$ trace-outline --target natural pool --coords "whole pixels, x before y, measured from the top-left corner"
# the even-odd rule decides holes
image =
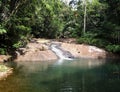
[[[65,60],[61,61],[33,62],[20,62],[14,63],[12,62],[8,64],[10,66],[14,68],[14,73],[5,80],[1,81],[0,82],[0,92],[120,92],[120,65],[119,60],[99,60],[85,59],[82,59],[78,60],[68,60],[70,61]]]

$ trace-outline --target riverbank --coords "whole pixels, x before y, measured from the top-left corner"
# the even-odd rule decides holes
[[[75,39],[60,39],[58,40],[54,39],[56,40],[50,39],[39,39],[41,38],[37,39],[35,38],[33,39],[27,44],[25,48],[19,48],[16,52],[16,56],[15,61],[40,61],[57,60],[58,58],[58,56],[52,51],[50,46],[51,46],[52,42],[54,44],[59,44],[59,48],[63,50],[64,52],[68,52],[71,53],[72,56],[76,58],[93,58],[97,59],[110,58],[117,58],[120,56],[117,56],[104,50],[104,49],[97,48],[97,47],[84,44],[77,44]],[[10,57],[11,56],[0,55],[0,62],[4,62],[8,60]]]
[[[12,57],[8,55],[0,55],[0,80],[6,79],[8,76],[12,74],[13,70],[13,69],[4,65],[4,62],[6,62]]]

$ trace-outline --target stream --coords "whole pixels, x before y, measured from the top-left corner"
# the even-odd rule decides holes
[[[0,92],[120,92],[120,86],[119,88],[120,82],[120,63],[118,63],[120,60],[114,59],[81,59],[75,59],[69,52],[63,51],[61,48],[60,49],[58,44],[53,44],[51,45],[51,49],[59,58],[58,60],[50,61],[41,61],[37,62],[33,61],[25,62],[9,62],[5,64],[8,66],[14,68],[13,74],[6,79],[1,81],[0,82]]]

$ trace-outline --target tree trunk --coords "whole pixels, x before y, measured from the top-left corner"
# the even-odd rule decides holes
[[[86,0],[84,0],[84,27],[83,31],[85,35],[86,29],[86,14],[87,16],[86,9],[87,6],[86,5]]]

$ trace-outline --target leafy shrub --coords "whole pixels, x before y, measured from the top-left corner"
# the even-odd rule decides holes
[[[84,37],[80,38],[76,41],[81,44],[83,43],[88,44],[90,44],[92,39],[90,38],[82,38]]]
[[[109,45],[109,42],[104,39],[100,39],[99,38],[95,39],[92,39],[91,44],[96,46],[104,48],[108,43]]]
[[[32,30],[31,29],[30,27],[27,27],[23,25],[18,25],[20,26],[16,26],[16,30],[21,31],[19,33],[27,34],[28,33]]]
[[[78,39],[78,41],[77,39],[78,43],[83,44],[81,43],[88,44],[100,47],[105,48],[106,45],[110,43],[109,42],[103,39],[95,38],[90,37],[89,39],[89,37],[85,38],[86,37],[82,37]]]
[[[120,45],[107,45],[106,48],[108,51],[115,53],[120,53]]]
[[[20,41],[16,42],[18,43],[13,44],[13,48],[18,48],[22,46],[22,42]]]
[[[5,55],[6,54],[6,50],[4,48],[0,48],[0,54]]]
[[[0,34],[3,34],[7,32],[0,24]]]

